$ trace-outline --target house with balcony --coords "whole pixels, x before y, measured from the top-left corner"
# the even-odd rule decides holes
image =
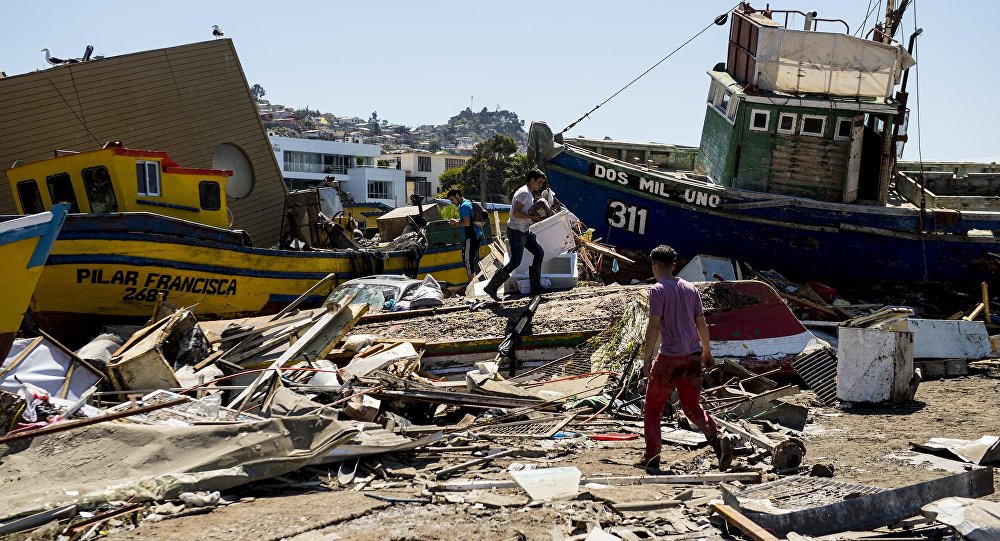
[[[341,189],[350,193],[357,203],[379,203],[393,207],[407,205],[406,173],[380,157],[381,149],[379,145],[358,143],[353,141],[334,141],[273,136],[269,138],[287,187],[291,190],[309,188],[331,177],[339,183]]]
[[[471,157],[444,153],[435,153],[415,151],[386,154],[381,157],[383,160],[388,159],[399,169],[405,172],[406,196],[416,194],[431,197],[436,196],[440,188],[439,176],[445,171],[463,166]]]

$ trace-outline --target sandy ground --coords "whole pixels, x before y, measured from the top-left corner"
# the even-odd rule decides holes
[[[669,534],[673,518],[662,512],[633,513],[608,518],[597,500],[636,501],[669,498],[685,488],[695,488],[694,497],[718,494],[714,487],[666,485],[648,485],[595,490],[577,501],[540,505],[523,505],[523,500],[510,507],[496,508],[473,502],[451,503],[436,495],[431,504],[388,504],[363,496],[363,492],[341,489],[303,494],[267,496],[258,486],[256,500],[220,508],[209,513],[152,523],[144,521],[136,530],[113,533],[109,539],[292,539],[299,541],[350,539],[381,541],[417,539],[511,539],[522,533],[529,539],[551,540],[553,526],[583,525],[587,520],[601,520],[618,527],[642,528],[652,533]],[[810,408],[805,464],[833,464],[836,480],[892,487],[913,483],[949,474],[907,461],[909,442],[922,442],[933,436],[970,439],[1000,432],[994,413],[1000,409],[1000,372],[993,371],[952,379],[922,382],[913,403],[904,407],[842,410],[814,405]],[[500,459],[490,466],[467,472],[462,478],[510,479],[505,470],[514,463],[537,463],[539,467],[576,466],[587,476],[640,474],[631,464],[641,455],[642,440],[608,443],[579,438],[563,442],[532,442],[529,446],[549,449],[545,457]],[[687,467],[704,473],[715,465],[714,457],[704,447],[700,452],[667,446],[663,458],[664,464],[685,457]],[[425,498],[432,496],[420,483],[405,481],[378,485],[371,492],[385,495]],[[685,515],[690,523],[707,522],[707,508],[701,506]],[[419,469],[435,463],[436,458],[414,461],[411,455],[398,457]],[[497,494],[519,496],[519,489],[497,490]],[[706,529],[704,539],[718,539],[713,528]],[[236,499],[249,493],[238,492],[227,497]],[[1000,501],[996,492],[984,499]],[[446,459],[446,464],[456,464],[460,459]],[[994,487],[1000,490],[1000,477]]]

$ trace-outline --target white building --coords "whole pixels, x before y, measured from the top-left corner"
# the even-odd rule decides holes
[[[455,168],[462,167],[471,157],[441,153],[419,152],[406,152],[383,155],[381,159],[394,159],[396,166],[405,172],[406,192],[407,196],[415,193],[426,196],[436,196],[440,188],[439,177],[444,171]]]
[[[379,159],[381,149],[379,145],[348,142],[268,136],[288,189],[299,189],[313,186],[330,177],[340,182],[341,189],[350,193],[356,202],[378,202],[394,207],[407,205],[406,174],[386,159]]]

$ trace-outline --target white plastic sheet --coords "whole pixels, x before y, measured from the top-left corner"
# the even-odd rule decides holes
[[[443,303],[443,293],[441,288],[437,281],[432,276],[428,274],[414,292],[413,296],[409,298],[409,306],[411,309],[441,306]]]

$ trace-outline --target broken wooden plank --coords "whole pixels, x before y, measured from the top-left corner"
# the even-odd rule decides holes
[[[735,526],[755,541],[779,541],[779,539],[729,505],[718,503],[714,503],[711,507],[729,522]]]
[[[386,390],[371,393],[375,397],[383,400],[389,399],[457,405],[487,409],[496,407],[501,408],[542,408],[546,407],[555,408],[560,404],[547,404],[539,400],[481,395],[457,392],[418,390],[404,390],[406,391]]]
[[[970,315],[963,318],[966,321],[970,321],[975,320],[978,316],[985,308],[985,304],[980,302]]]
[[[330,273],[310,287],[309,289],[272,317],[271,321],[279,320],[287,314],[296,309],[298,305],[318,290],[329,282],[337,280],[335,273]]]
[[[797,385],[789,385],[759,394],[746,400],[734,405],[722,408],[721,410],[734,415],[740,418],[746,418],[753,417],[767,410],[771,402],[783,397],[798,394],[800,390]]]
[[[337,303],[334,310],[327,312],[297,341],[256,378],[256,380],[235,398],[229,406],[235,409],[243,409],[246,403],[256,392],[263,382],[277,375],[280,368],[291,362],[299,360],[313,361],[323,356],[331,350],[337,342],[345,336],[350,329],[368,309],[367,297],[357,292],[350,292]],[[354,304],[355,299],[360,302]]]
[[[358,356],[349,364],[343,370],[343,375],[345,380],[355,377],[360,377],[365,376],[392,363],[419,357],[419,355],[411,343],[407,342],[402,342],[383,349],[372,355]]]
[[[510,455],[517,451],[517,449],[506,449],[508,450],[499,451],[495,453],[461,463],[457,465],[445,468],[436,472],[434,478],[439,479],[456,472],[462,471],[474,466],[487,463],[499,458]]]
[[[594,477],[581,479],[581,485],[592,483],[617,486],[645,484],[712,484],[736,481],[747,483],[760,483],[763,475],[759,472],[746,472],[742,473],[729,473],[690,475],[655,475]],[[491,480],[457,480],[450,482],[440,483],[428,486],[429,490],[448,491],[488,490],[517,487],[515,481]]]
[[[267,330],[311,319],[312,315],[300,314],[285,319],[273,320],[267,322],[256,326],[249,330],[221,337],[216,340],[211,343],[217,344],[247,337],[253,335],[262,333]]]
[[[778,290],[777,292],[780,297],[795,303],[817,311],[832,317],[843,316],[842,312],[830,307],[823,306],[814,302],[800,297],[788,294]]]
[[[682,500],[674,499],[662,500],[642,501],[622,503],[610,503],[611,507],[618,512],[650,511],[670,508],[674,507],[678,507],[684,503]]]

